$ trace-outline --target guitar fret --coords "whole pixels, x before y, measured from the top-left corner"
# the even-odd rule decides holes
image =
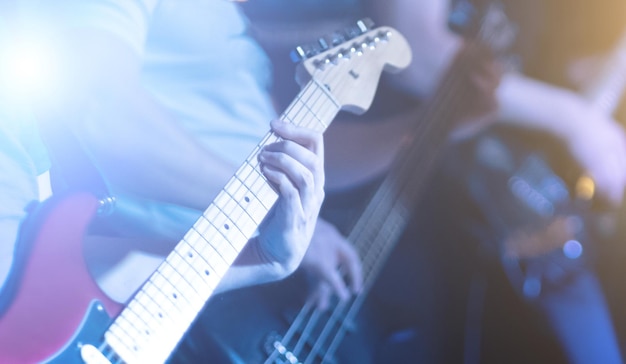
[[[182,334],[188,325],[184,322],[190,323],[203,305],[203,301],[197,299],[195,304],[190,304],[196,308],[194,313],[189,304],[183,304],[186,297],[182,292],[181,285],[184,280],[169,264],[163,264],[150,280],[138,294],[136,303],[128,305],[127,309],[122,312],[109,331],[114,337],[112,346],[116,340],[125,343],[132,343],[132,347],[128,345],[124,345],[128,351],[139,355],[144,348],[150,346],[149,342],[157,339],[154,334],[149,335],[145,334],[155,332],[154,328],[162,325],[154,319],[157,315],[160,319],[171,318],[169,326],[174,325],[176,330]],[[141,344],[135,341],[129,341],[130,337],[144,338],[145,343]],[[152,314],[147,314],[145,308],[151,307]],[[187,293],[194,289],[188,284]],[[173,297],[177,294],[180,295],[180,299]],[[167,335],[172,335],[171,327]],[[174,320],[174,315],[179,318]],[[172,277],[178,277],[173,280]]]
[[[119,319],[119,323],[117,319],[105,335],[105,339],[111,347],[115,347],[117,354],[124,358],[124,362],[154,362],[152,358],[167,357],[167,354],[173,349],[162,344],[167,342],[167,338],[171,335],[181,335],[187,329],[178,323],[173,323],[174,327],[168,327],[168,332],[160,331],[160,335],[152,336],[145,340],[141,343],[133,339],[132,331],[125,327],[128,322],[121,318]],[[121,345],[126,350],[120,350]],[[134,360],[129,360],[129,358],[134,358]]]
[[[229,194],[228,194],[234,204],[231,208],[231,216],[233,216],[233,224],[242,235],[244,236],[245,240],[254,233],[257,224],[255,224],[252,218],[248,213],[245,207],[241,205],[241,203],[236,200]]]
[[[235,177],[245,185],[253,196],[262,204],[264,208],[263,215],[265,215],[273,205],[277,198],[278,197],[276,193],[269,185],[262,173],[253,165],[247,162],[240,168],[240,170]],[[261,222],[264,216],[254,220],[258,223],[257,224]]]
[[[329,100],[323,92],[319,92],[319,89],[315,89],[312,96],[310,100],[303,105],[309,112],[314,118],[318,122],[315,126],[321,126],[321,128],[315,128],[316,130],[321,131],[325,130],[328,126],[321,120],[332,120],[338,109],[333,109],[331,104],[328,103]],[[312,110],[318,110],[317,113]]]
[[[260,141],[214,201],[188,231],[184,237],[136,294],[134,298],[113,322],[105,334],[105,341],[121,360],[127,362],[163,362],[168,358],[180,338],[193,321],[224,275],[280,196],[261,171],[258,155],[265,146],[282,139],[270,131]],[[314,76],[313,81],[304,86],[298,96],[281,117],[282,121],[323,132],[342,107],[330,92],[330,86],[341,90],[344,84],[322,84]]]
[[[125,311],[122,315],[123,319],[124,318],[130,323],[132,327],[135,332],[132,336],[138,340],[144,337],[145,341],[145,333],[150,325],[146,320],[149,315],[141,315],[131,308]],[[127,329],[126,332],[130,333]]]
[[[134,313],[138,316],[145,322],[145,326],[142,332],[141,331],[141,336],[146,337],[146,341],[149,337],[155,335],[152,333],[159,332],[155,329],[164,326],[160,322],[155,319],[155,315],[148,309],[144,306],[137,300],[133,300],[128,306],[129,310]]]
[[[131,314],[126,310],[123,315],[121,315],[120,319],[115,321],[118,328],[118,334],[121,334],[129,338],[125,340],[128,348],[135,352],[139,350],[140,346],[138,342],[139,335],[139,331],[136,325],[135,321],[128,317]]]
[[[172,259],[170,262],[174,269],[179,272],[181,276],[196,293],[200,299],[206,298],[214,287],[207,284],[206,275],[202,274],[202,271],[198,271],[193,264],[193,254],[190,258],[189,254],[181,255],[178,250],[175,250],[176,254],[175,253],[176,258]]]
[[[176,247],[174,251],[180,256],[186,259],[188,264],[196,271],[196,276],[199,281],[204,284],[205,289],[210,292],[208,294],[215,288],[217,284],[215,276],[215,270],[207,259],[192,245],[186,241],[184,241]]]
[[[265,215],[271,208],[278,198],[278,194],[268,185],[266,180],[261,178],[254,180],[250,186],[250,190],[256,192],[253,192],[256,198],[261,204],[264,210],[261,212]],[[263,221],[262,220],[265,216],[259,220]]]
[[[293,113],[285,115],[284,119],[294,124],[296,124],[302,127],[306,127],[307,126],[305,122],[306,118],[310,116],[312,112],[307,108],[306,109],[305,103],[301,100],[297,100],[294,105]]]
[[[192,307],[197,304],[198,299],[202,299],[200,298],[198,293],[189,283],[185,278],[182,271],[178,269],[171,265],[169,261],[159,267],[159,270],[162,275],[176,290],[179,293],[178,296],[181,297],[191,304]],[[183,265],[187,267],[186,271],[189,271],[188,265]]]
[[[242,216],[243,212],[238,203],[228,194],[224,193],[219,196],[214,203],[215,205],[224,215],[228,217],[228,222],[224,223],[221,230],[229,241],[234,242],[246,242],[248,238],[238,227],[238,222]],[[231,228],[235,226],[235,229]]]
[[[158,327],[162,327],[167,324],[168,325],[174,324],[174,320],[168,312],[152,297],[143,290],[139,292],[138,298],[133,302],[136,302],[134,309],[143,311],[152,321],[151,327],[154,329]]]
[[[232,219],[236,221],[236,225],[241,232],[246,236],[251,236],[254,232],[259,222],[256,222],[253,217],[249,212],[249,208],[253,208],[249,197],[250,193],[249,189],[238,179],[232,179],[225,191],[237,204],[239,207],[237,214],[239,217]]]
[[[326,108],[320,107],[320,110],[326,109],[326,116],[320,119],[325,120],[332,121],[337,113],[341,108],[341,105],[334,97],[325,86],[320,84],[317,80],[313,80],[310,87],[315,87],[315,91],[319,92],[325,96],[324,99],[327,106]]]
[[[292,107],[283,114],[281,119],[291,122],[298,125],[305,126],[317,131],[323,131],[328,127],[324,120],[331,121],[339,110],[339,106],[333,100],[329,98],[325,90],[318,87],[311,87],[319,85],[312,85],[304,90],[301,97],[297,99],[292,103]],[[314,109],[319,111],[314,113]]]
[[[125,357],[131,356],[136,358],[138,362],[140,357],[151,356],[158,353],[158,351],[165,352],[170,349],[161,345],[157,345],[162,341],[155,337],[151,337],[141,342],[136,338],[139,338],[138,331],[131,321],[127,317],[127,316],[122,316],[111,326],[111,335],[107,336],[107,341],[112,345],[114,345],[114,341],[119,341],[127,351],[126,355],[122,355]],[[123,354],[118,351],[118,354]],[[181,327],[179,329],[185,329]]]
[[[201,239],[195,245],[198,252],[204,259],[208,265],[211,269],[210,276],[216,276],[220,279],[228,268],[228,264],[212,244],[209,243],[203,236],[198,233],[198,237]]]
[[[229,224],[231,220],[226,220],[225,216],[218,208],[214,208],[211,214],[203,218],[203,223],[193,227],[207,243],[212,246],[217,256],[222,258],[223,263],[227,265],[234,261],[238,254],[238,252],[228,239],[223,230],[225,225]]]
[[[166,309],[171,310],[174,308],[181,314],[184,315],[188,308],[184,301],[180,300],[180,293],[172,283],[164,277],[161,271],[157,270],[151,278],[151,282],[162,294],[162,296],[165,300],[165,305]]]
[[[211,290],[215,287],[220,276],[214,266],[215,262],[211,258],[211,254],[217,255],[217,253],[210,253],[211,246],[207,245],[205,241],[198,241],[195,245],[187,241],[183,241],[191,248],[185,252],[187,255],[191,254],[194,256],[198,256],[202,260],[196,259],[193,262],[195,269],[202,274],[204,280]]]
[[[131,358],[136,358],[135,354],[127,344],[128,340],[124,336],[126,335],[122,332],[120,330],[116,320],[111,326],[109,330],[105,334],[105,339],[110,346],[114,348],[117,354],[122,357],[127,361]]]

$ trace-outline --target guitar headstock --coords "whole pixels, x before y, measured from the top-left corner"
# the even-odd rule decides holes
[[[463,1],[459,1],[451,13],[448,20],[449,27],[454,31],[466,38],[478,40],[490,48],[496,54],[501,55],[505,53],[513,44],[518,32],[518,27],[510,20],[505,11],[504,6],[500,1],[491,1],[482,7],[478,7],[474,5],[468,0]]]
[[[319,44],[299,47],[296,50],[297,57],[302,59],[297,71],[296,80],[302,86],[311,81],[319,83],[327,90],[339,104],[341,109],[358,114],[365,112],[369,107],[374,97],[380,76],[383,71],[395,73],[407,67],[412,59],[411,51],[407,41],[398,31],[389,27],[380,27],[372,30],[368,20],[360,20],[357,26],[341,32],[337,32],[329,37],[320,39]]]

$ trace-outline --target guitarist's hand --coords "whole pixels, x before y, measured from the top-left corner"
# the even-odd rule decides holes
[[[324,195],[323,139],[321,134],[313,131],[280,121],[273,121],[271,125],[274,132],[284,140],[268,145],[259,155],[262,172],[280,194],[279,200],[259,229],[258,246],[261,259],[272,266],[278,278],[283,278],[294,271],[300,263],[310,243]]]
[[[594,108],[584,105],[579,115],[580,121],[573,121],[563,135],[570,151],[583,170],[594,180],[596,192],[602,200],[616,206],[622,203],[626,181],[626,137],[622,126],[617,122],[601,113],[597,112]],[[582,99],[581,103],[586,104]]]
[[[303,259],[301,267],[305,270],[312,279],[313,287],[309,299],[313,301],[319,309],[327,309],[332,294],[336,294],[340,300],[346,300],[354,293],[360,291],[362,283],[362,274],[361,263],[357,253],[352,244],[344,238],[334,226],[320,218],[317,223],[311,243]]]

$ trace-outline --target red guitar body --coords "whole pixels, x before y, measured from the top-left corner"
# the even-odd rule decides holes
[[[109,319],[105,311],[115,315],[122,309],[121,305],[108,298],[99,288],[89,273],[83,255],[83,237],[98,207],[98,200],[88,193],[76,193],[60,198],[53,198],[40,205],[22,227],[10,276],[0,295],[0,363],[27,363],[54,361],[67,363],[80,361],[80,343],[92,340],[102,341],[102,333],[106,330]],[[81,326],[91,326],[87,332],[76,333]],[[88,321],[102,327],[97,328],[92,325],[83,325]]]

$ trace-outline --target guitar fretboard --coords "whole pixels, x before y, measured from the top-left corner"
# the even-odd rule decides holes
[[[105,335],[106,346],[113,351],[115,356],[128,363],[150,363],[165,362],[228,270],[274,204],[278,199],[278,195],[265,178],[260,170],[257,156],[263,147],[280,139],[270,131],[256,147],[212,203],[142,287],[111,325]],[[340,105],[325,87],[314,80],[307,84],[281,117],[281,120],[317,131],[324,131],[340,109]],[[103,346],[102,352],[112,352]]]

